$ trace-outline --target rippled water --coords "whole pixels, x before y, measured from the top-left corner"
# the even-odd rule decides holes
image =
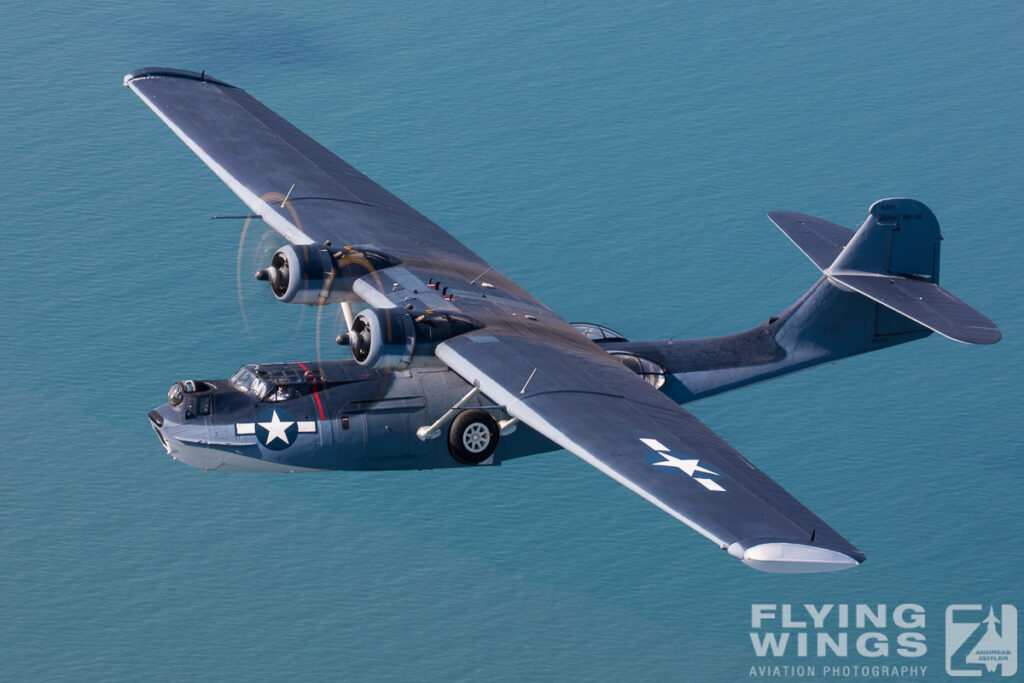
[[[6,211],[0,336],[9,366],[0,421],[0,677],[8,679],[417,679],[738,680],[757,664],[749,638],[751,603],[919,603],[928,609],[926,666],[938,677],[943,669],[942,610],[951,602],[1012,602],[1022,595],[1021,321],[1022,9],[1018,3],[884,3],[471,5],[406,3],[336,7],[227,2],[139,8],[127,3],[13,5],[1,27],[0,152]],[[797,298],[815,279],[814,269],[763,216],[787,208],[855,226],[880,196],[912,196],[930,205],[943,226],[943,284],[999,323],[1006,338],[995,347],[972,348],[937,337],[694,404],[691,410],[869,555],[865,566],[831,576],[781,577],[754,572],[566,452],[519,460],[495,470],[290,476],[205,474],[167,459],[144,417],[175,379],[225,376],[242,363],[315,354],[313,316],[268,302],[246,288],[254,337],[242,326],[235,283],[239,223],[207,221],[210,214],[243,212],[241,204],[119,81],[132,68],[159,64],[209,72],[243,87],[447,229],[567,318],[600,321],[636,339],[719,334],[751,327]]]

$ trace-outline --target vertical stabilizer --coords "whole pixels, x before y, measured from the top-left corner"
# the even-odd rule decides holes
[[[919,201],[906,198],[891,198],[877,201],[870,207],[869,215],[829,269],[836,272],[847,271],[903,276],[938,283],[939,265],[939,249],[942,238],[937,220],[931,210]]]

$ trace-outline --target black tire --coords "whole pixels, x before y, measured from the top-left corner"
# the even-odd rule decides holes
[[[497,447],[499,439],[499,427],[493,417],[485,411],[473,409],[461,412],[454,418],[449,429],[448,440],[449,452],[457,462],[467,465],[476,465],[488,459],[494,452]]]

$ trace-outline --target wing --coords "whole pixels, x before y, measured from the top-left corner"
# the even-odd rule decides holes
[[[245,203],[293,243],[302,244],[332,239],[345,244],[367,244],[394,239],[442,241],[446,250],[465,250],[448,234],[246,93],[224,82],[199,74],[179,70],[146,68],[127,74],[124,81]],[[295,216],[282,204],[286,194],[300,216]]]
[[[600,350],[578,344],[553,346],[545,337],[535,338],[511,330],[496,333],[488,329],[451,339],[440,346],[436,354],[453,370],[478,385],[484,393],[507,408],[508,412],[689,526],[747,564],[760,570],[789,573],[826,571],[854,566],[865,559],[859,551],[692,415]]]
[[[638,377],[435,224],[418,213],[237,88],[201,74],[163,69],[144,69],[125,76],[125,83],[255,212],[293,243],[332,242],[379,249],[399,262],[356,281],[353,289],[365,302],[380,308],[409,307],[461,313],[480,323],[483,328],[443,342],[435,352],[442,361],[522,421],[688,525],[753,568],[782,572],[824,571],[854,566],[865,556],[689,413]]]
[[[202,74],[168,68],[142,68],[126,75],[124,81],[249,208],[294,245],[330,242],[336,246],[349,245],[378,250],[406,263],[445,263],[468,281],[488,270],[489,281],[500,280],[506,295],[529,300],[533,299],[500,273],[491,273],[491,266],[442,229],[283,119],[243,90]]]

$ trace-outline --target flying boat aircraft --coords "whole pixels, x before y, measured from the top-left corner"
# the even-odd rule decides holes
[[[245,364],[227,380],[176,381],[166,403],[148,414],[164,449],[177,460],[208,470],[267,472],[417,469],[497,465],[511,459],[563,448],[651,502],[750,567],[769,572],[819,572],[854,567],[866,558],[860,551],[680,405],[819,364],[939,334],[966,344],[994,344],[1001,336],[995,324],[939,286],[940,226],[923,203],[907,198],[879,199],[857,231],[797,212],[771,212],[768,218],[821,270],[821,276],[797,302],[754,329],[721,338],[632,342],[603,325],[567,322],[438,226],[238,88],[202,73],[148,67],[125,75],[124,82],[257,216],[287,241],[256,274],[282,303],[340,307],[348,330],[336,340],[351,349],[350,359]]]

